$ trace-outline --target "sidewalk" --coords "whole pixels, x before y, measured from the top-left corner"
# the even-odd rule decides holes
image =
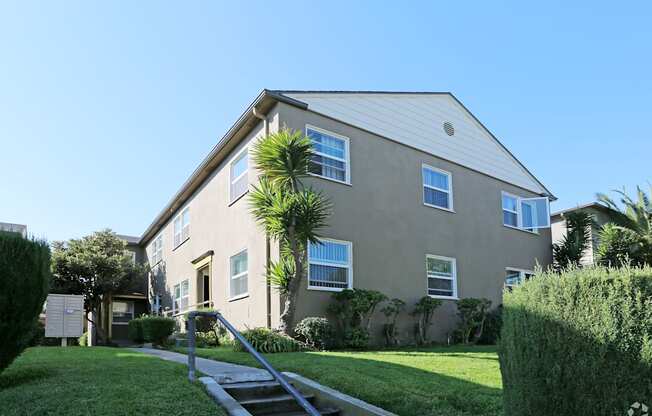
[[[196,357],[195,360],[196,370],[214,379],[220,384],[260,381],[269,381],[274,378],[265,370],[239,365],[222,362]],[[129,348],[130,350],[156,356],[162,359],[187,365],[188,361],[188,356],[184,354],[163,350],[148,348]]]

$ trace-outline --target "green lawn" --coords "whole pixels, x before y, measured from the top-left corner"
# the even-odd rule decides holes
[[[392,351],[350,352],[314,352],[267,354],[266,358],[279,370],[295,372],[402,416],[444,415],[448,416],[477,415],[502,415],[502,388],[498,360],[495,347],[437,347],[424,349],[403,349]],[[248,353],[234,353],[230,347],[197,349],[198,356],[223,361],[255,366],[256,362]]]
[[[76,347],[63,348],[55,347],[37,347],[26,350],[10,367],[0,374],[0,415],[160,415],[224,415],[204,392],[202,385],[189,383],[185,366],[135,352],[113,348],[94,347],[90,348]]]

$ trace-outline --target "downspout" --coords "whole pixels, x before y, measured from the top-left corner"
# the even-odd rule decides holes
[[[269,269],[271,266],[271,245],[269,236],[266,232],[265,240],[266,240],[266,287],[266,322],[267,328],[271,329],[272,325],[271,291],[271,284],[269,278]],[[263,122],[264,128],[264,134],[266,138],[269,134],[269,123],[267,119],[266,115],[260,114],[257,108],[253,106],[252,111],[253,116],[259,119]]]

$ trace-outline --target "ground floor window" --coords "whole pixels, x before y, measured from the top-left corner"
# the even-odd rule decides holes
[[[528,280],[534,276],[534,272],[527,270],[511,268],[506,269],[505,281],[504,286],[506,290],[512,290],[516,286]]]
[[[174,301],[173,310],[175,314],[176,314],[185,310],[188,308],[189,290],[189,282],[187,279],[174,286]]]
[[[134,318],[134,301],[112,301],[112,320],[113,324],[126,324]]]
[[[344,289],[351,288],[352,284],[352,244],[351,242],[328,239],[322,239],[317,243],[310,243],[308,252],[309,264],[308,280],[310,289],[338,291]]]
[[[231,257],[230,262],[230,295],[231,299],[245,296],[248,292],[248,257],[247,250],[243,250],[243,251]]]
[[[426,255],[427,282],[427,292],[429,296],[440,298],[457,298],[457,281],[456,259],[447,257],[432,255]]]

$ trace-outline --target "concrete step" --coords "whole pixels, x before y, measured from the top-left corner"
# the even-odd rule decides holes
[[[239,401],[260,398],[277,395],[288,394],[279,383],[275,381],[257,381],[255,382],[248,382],[228,384],[223,384],[222,387],[234,398]]]
[[[244,400],[238,400],[241,406],[248,410],[253,415],[273,415],[284,414],[295,412],[300,412],[303,410],[294,398],[288,394],[278,394],[260,398],[255,398]],[[310,402],[314,402],[314,395],[310,394],[303,394],[304,398]]]

